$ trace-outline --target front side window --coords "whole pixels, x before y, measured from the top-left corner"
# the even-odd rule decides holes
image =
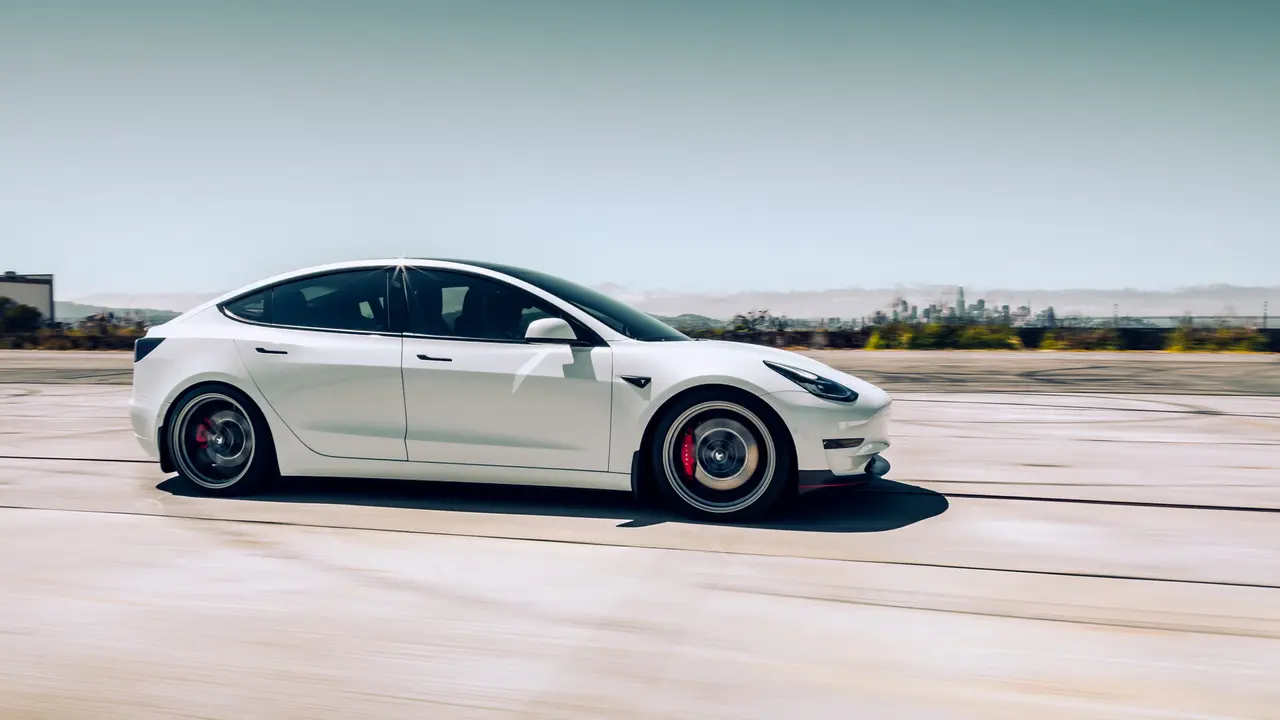
[[[691,339],[654,317],[599,292],[567,280],[532,270],[490,263],[474,262],[472,264],[509,275],[549,293],[573,305],[625,337],[645,342],[686,341]]]
[[[277,285],[271,291],[270,320],[272,324],[298,327],[366,332],[390,332],[388,304],[388,271],[380,268],[329,273]]]
[[[530,323],[537,319],[556,316],[543,301],[515,287],[481,277],[441,270],[411,267],[405,269],[411,321],[410,329],[413,333],[430,336],[513,341],[522,340]]]

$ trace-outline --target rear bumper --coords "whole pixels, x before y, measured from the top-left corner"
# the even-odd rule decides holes
[[[129,412],[131,423],[136,440],[147,456],[155,460],[159,460],[158,437],[158,425],[159,409],[145,398],[134,396],[129,400]]]

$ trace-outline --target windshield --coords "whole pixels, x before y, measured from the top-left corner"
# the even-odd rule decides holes
[[[602,293],[566,280],[532,270],[472,261],[470,264],[504,273],[535,286],[556,296],[582,310],[617,332],[631,339],[648,342],[682,341],[691,339],[652,316],[633,308]]]

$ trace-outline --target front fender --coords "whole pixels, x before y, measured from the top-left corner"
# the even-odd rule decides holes
[[[659,414],[673,399],[690,390],[709,386],[730,387],[762,398],[768,395],[769,390],[743,378],[720,374],[709,374],[676,379],[668,377],[664,383],[655,377],[647,387],[640,388],[620,378],[615,378],[613,389],[610,465],[610,471],[631,473],[634,453],[640,450],[645,432]]]

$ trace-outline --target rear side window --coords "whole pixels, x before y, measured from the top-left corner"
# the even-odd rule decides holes
[[[388,271],[384,269],[369,270],[363,269],[315,276],[275,286],[271,291],[269,321],[273,324],[309,328],[372,332],[386,332],[390,330],[388,306]]]
[[[239,318],[256,322],[269,322],[268,310],[269,306],[270,290],[268,289],[244,297],[229,303],[225,307],[226,311]]]

